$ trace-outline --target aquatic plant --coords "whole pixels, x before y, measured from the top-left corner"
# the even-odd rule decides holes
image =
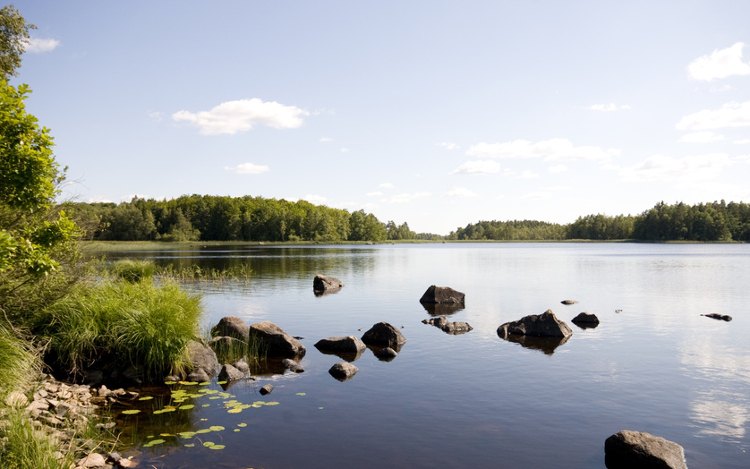
[[[137,283],[152,278],[156,270],[156,268],[153,262],[141,260],[125,259],[117,261],[111,265],[111,271],[116,277],[132,283]]]

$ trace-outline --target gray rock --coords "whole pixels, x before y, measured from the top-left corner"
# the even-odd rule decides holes
[[[212,328],[211,335],[215,337],[220,336],[224,336],[247,342],[249,331],[249,327],[243,319],[233,316],[229,316],[221,318],[217,325]]]
[[[250,342],[258,342],[261,352],[265,351],[269,357],[288,357],[288,358],[304,356],[306,349],[298,340],[288,334],[276,325],[268,321],[265,321],[257,323],[251,324],[249,328],[249,338]]]
[[[224,364],[221,369],[217,378],[221,381],[229,381],[227,382],[236,381],[245,378],[245,374],[233,366],[229,364]]]
[[[363,335],[361,340],[367,345],[384,346],[391,347],[396,349],[406,342],[406,338],[393,326],[385,322],[381,322],[374,325]]]
[[[551,337],[566,338],[572,335],[572,331],[569,326],[557,318],[551,310],[547,310],[546,312],[540,315],[529,315],[519,320],[502,324],[497,331],[499,337],[506,338],[511,335],[520,335],[536,337]]]
[[[6,396],[5,403],[8,407],[17,408],[21,408],[27,406],[29,402],[28,398],[22,392],[15,390],[17,391],[12,391]]]
[[[384,361],[390,361],[398,356],[398,352],[390,347],[383,347],[381,348],[374,349],[373,353],[379,360]]]
[[[239,359],[232,365],[236,368],[242,372],[246,374],[250,373],[250,368],[248,363],[243,359]]]
[[[457,291],[449,287],[442,287],[431,285],[425,292],[420,299],[420,303],[425,304],[447,304],[454,305],[458,304],[463,305],[465,302],[465,294]]]
[[[187,367],[189,372],[197,371],[198,369],[202,369],[210,376],[214,376],[220,365],[215,352],[209,347],[198,341],[192,340],[187,345],[188,358]]]
[[[578,301],[576,300],[570,299],[566,299],[561,301],[561,304],[566,305],[572,305],[578,303]]]
[[[600,322],[598,318],[595,314],[590,314],[585,312],[581,312],[574,318],[571,321],[578,326],[582,328],[593,328],[599,325]]]
[[[724,315],[716,313],[711,313],[707,314],[702,314],[702,316],[708,317],[713,319],[722,320],[727,322],[732,321],[732,317],[728,315]]]
[[[341,353],[352,354],[358,354],[366,349],[365,343],[355,336],[338,336],[319,340],[314,346],[323,353],[330,353],[337,354]]]
[[[92,468],[103,467],[107,465],[106,460],[104,456],[98,453],[91,453],[77,462],[77,467],[88,468]]]
[[[296,373],[300,373],[304,372],[304,368],[296,361],[291,359],[285,359],[281,362],[284,367],[284,368]]]
[[[343,287],[343,283],[338,279],[328,276],[319,274],[314,277],[313,284],[313,290],[316,295],[319,295],[332,292],[337,291]]]
[[[197,382],[207,382],[211,380],[211,376],[207,372],[201,368],[200,368],[188,374],[188,381]]]
[[[628,430],[623,430],[607,438],[605,442],[605,463],[607,468],[612,469],[638,468],[643,469],[687,469],[683,447],[676,443],[648,433]]]
[[[358,369],[356,366],[348,362],[343,361],[333,365],[329,370],[329,374],[339,381],[345,381],[351,378],[357,373]]]
[[[262,395],[267,395],[271,393],[273,389],[273,385],[271,384],[266,384],[260,388],[259,393]]]
[[[467,322],[449,322],[445,316],[439,316],[441,317],[426,319],[421,322],[425,324],[430,324],[440,329],[447,334],[457,335],[466,333],[474,329]]]

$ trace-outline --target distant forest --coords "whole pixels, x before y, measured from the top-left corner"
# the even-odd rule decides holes
[[[567,225],[530,220],[498,221],[480,221],[458,229],[446,236],[411,231],[407,223],[382,222],[373,215],[362,210],[352,212],[309,203],[303,200],[294,202],[258,197],[232,197],[190,195],[171,200],[135,199],[122,203],[65,203],[61,207],[76,220],[85,233],[85,239],[133,241],[148,240],[179,241],[315,241],[319,242],[413,240],[572,240],[713,241],[750,241],[750,204],[723,201],[696,205],[660,203],[639,215],[586,215]]]

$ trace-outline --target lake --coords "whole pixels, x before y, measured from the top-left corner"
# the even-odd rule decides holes
[[[249,322],[271,320],[293,336],[302,336],[307,353],[302,361],[305,373],[266,374],[253,381],[232,384],[226,389],[213,381],[210,386],[176,385],[151,401],[144,401],[142,414],[117,417],[126,429],[122,442],[141,451],[139,467],[286,468],[372,467],[415,468],[424,467],[603,468],[605,438],[622,429],[647,431],[684,445],[688,466],[704,468],[750,468],[748,426],[750,406],[750,245],[740,244],[523,243],[465,244],[436,244],[353,246],[210,246],[188,250],[170,249],[108,253],[109,258],[150,258],[157,263],[222,267],[248,263],[254,273],[250,281],[188,282],[185,287],[202,295],[205,314],[202,327],[209,328],[225,315],[239,316]],[[360,370],[350,381],[338,382],[327,371],[340,358],[320,353],[312,344],[327,336],[360,335],[380,320],[399,328],[408,340],[393,362],[380,361],[368,350],[354,363]],[[567,343],[542,350],[503,340],[495,332],[500,324],[550,309],[574,331]],[[421,320],[431,317],[418,300],[431,284],[449,286],[466,294],[466,308],[449,316],[451,321],[467,321],[475,329],[463,335],[449,335]],[[314,297],[311,283],[316,272],[340,278],[345,286],[336,294]],[[602,324],[584,331],[569,321],[582,311],[597,314]],[[170,403],[176,407],[190,402],[186,409],[154,415],[150,412]],[[713,312],[732,315],[732,322],[717,321],[700,315]],[[275,386],[270,396],[261,397],[258,391],[267,382]],[[580,301],[569,307],[559,302],[569,298]]]

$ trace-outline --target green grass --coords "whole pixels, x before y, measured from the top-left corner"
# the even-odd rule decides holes
[[[136,260],[127,259],[125,260],[120,260],[112,264],[110,270],[114,276],[121,279],[132,283],[136,283],[151,279],[154,275],[156,268],[152,261]]]
[[[0,403],[4,402],[7,393],[22,386],[27,383],[30,378],[37,376],[33,371],[38,371],[40,362],[37,355],[30,345],[18,339],[11,331],[7,330],[4,326],[0,326]]]
[[[176,267],[170,264],[162,267],[158,267],[156,271],[158,277],[181,281],[191,280],[206,281],[239,280],[249,280],[252,275],[252,268],[247,264],[237,264],[220,269],[218,268],[202,267],[195,265],[180,267]]]
[[[184,365],[184,350],[187,342],[197,336],[200,312],[200,297],[183,292],[175,283],[167,282],[157,286],[150,282],[133,283],[122,281],[106,281],[99,284],[81,283],[65,298],[45,310],[35,318],[35,333],[49,340],[48,357],[54,366],[75,376],[87,367],[113,365],[122,371],[133,365],[139,369],[145,381],[156,382],[168,374],[181,372]]]
[[[19,410],[6,409],[3,412],[3,418],[0,424],[0,460],[4,469],[59,469],[72,467],[73,461],[72,452],[67,452],[65,448],[61,447],[61,443],[43,432],[33,428],[30,420]],[[58,451],[64,456],[60,459],[55,458]]]

